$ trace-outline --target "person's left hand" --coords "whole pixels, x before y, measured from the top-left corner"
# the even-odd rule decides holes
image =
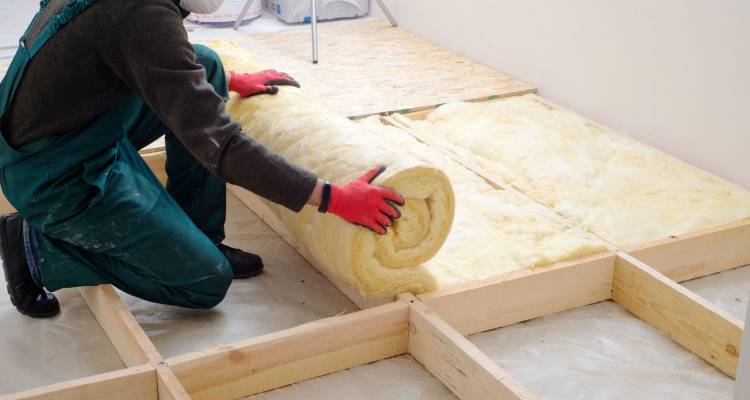
[[[254,73],[238,73],[234,71],[229,71],[230,76],[229,87],[229,91],[233,91],[245,97],[262,94],[275,94],[279,91],[277,85],[287,85],[300,87],[299,83],[293,78],[285,73],[272,70],[265,70]]]

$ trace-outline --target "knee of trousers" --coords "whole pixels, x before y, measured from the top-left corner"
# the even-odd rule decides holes
[[[223,301],[232,282],[233,278],[233,272],[229,263],[224,259],[221,263],[213,267],[208,278],[201,285],[203,289],[197,291],[203,292],[194,303],[195,308],[205,309],[209,309],[214,307]]]
[[[202,65],[206,71],[207,80],[214,88],[217,93],[224,98],[228,98],[228,89],[225,70],[218,54],[213,50],[205,45],[195,44],[194,46],[194,50],[196,54],[196,62]]]

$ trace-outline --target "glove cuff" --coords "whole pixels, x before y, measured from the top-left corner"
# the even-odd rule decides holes
[[[229,77],[228,90],[231,91],[236,91],[232,88],[236,88],[236,82],[237,84],[236,78],[237,78],[239,74],[234,71],[229,70]]]
[[[323,186],[321,198],[321,202],[319,206],[318,211],[322,213],[327,213],[330,205],[332,190],[332,186],[329,181],[325,181]]]

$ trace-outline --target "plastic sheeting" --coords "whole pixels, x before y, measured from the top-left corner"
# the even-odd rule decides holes
[[[474,343],[542,399],[730,399],[733,388],[732,380],[612,302],[604,302],[471,336]],[[356,309],[351,302],[233,196],[228,195],[229,208],[226,243],[263,255],[267,272],[258,277],[233,283],[226,300],[212,311],[187,310],[145,302],[123,294],[125,300],[161,352],[168,357],[219,344],[226,344]],[[4,289],[0,289],[0,381],[0,393],[7,393],[122,368],[122,364],[77,291],[73,289],[58,290],[63,310],[61,316],[48,320],[35,320],[21,316],[10,305]],[[303,382],[251,397],[260,400],[400,399],[443,400],[456,398],[410,356],[400,356]],[[750,266],[687,282],[685,286],[742,319],[750,290]]]
[[[302,257],[232,195],[227,193],[228,215],[225,227],[227,235],[225,243],[260,255],[264,259],[265,273],[252,279],[234,281],[225,300],[212,310],[192,310],[150,303],[122,293],[123,299],[163,356],[170,357],[212,346],[232,344],[245,339],[281,330],[319,319],[359,310],[356,306],[309,264]]]
[[[683,282],[683,286],[706,299],[737,318],[741,321],[745,321],[748,302],[748,298],[750,294],[750,266],[746,266],[740,268],[701,278]]]
[[[306,381],[257,395],[245,398],[253,400],[331,400],[335,399],[360,400],[450,400],[457,399],[453,394],[409,355],[404,355]]]
[[[606,301],[479,334],[473,335],[469,339],[541,399],[651,399],[714,400],[731,398],[734,381],[692,353],[681,347],[649,325],[633,316],[612,301]]]
[[[48,319],[33,319],[19,314],[11,304],[3,280],[0,286],[0,356],[0,395],[119,369],[124,367],[117,354],[86,304],[76,289],[65,289],[55,292],[62,305],[62,311],[58,316]]]

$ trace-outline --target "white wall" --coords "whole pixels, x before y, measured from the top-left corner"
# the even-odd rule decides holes
[[[538,87],[540,94],[597,121],[635,137],[746,188],[750,188],[750,131],[747,118],[750,114],[750,1],[744,0],[633,0],[629,1],[599,0],[542,1],[484,0],[455,1],[443,0],[384,0],[402,27],[455,51]],[[382,16],[375,1],[371,1],[372,14]]]

